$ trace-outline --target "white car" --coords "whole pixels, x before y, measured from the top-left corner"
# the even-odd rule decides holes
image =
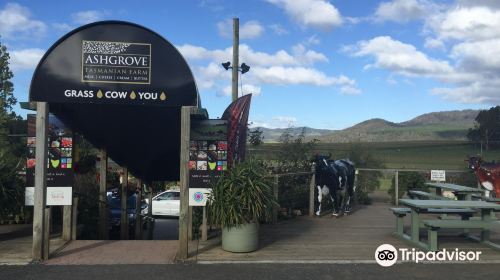
[[[152,215],[157,216],[179,216],[180,210],[180,190],[169,190],[156,195],[152,200]]]

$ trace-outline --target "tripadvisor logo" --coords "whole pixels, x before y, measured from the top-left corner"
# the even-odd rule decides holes
[[[444,249],[437,251],[428,251],[428,252],[416,250],[415,248],[410,249],[402,248],[397,249],[393,246],[389,244],[381,244],[375,251],[375,259],[378,264],[382,266],[387,267],[394,265],[398,260],[406,262],[413,262],[418,263],[423,261],[428,262],[464,262],[479,261],[482,251],[463,251],[458,249],[450,250]]]
[[[150,84],[151,66],[151,44],[141,43],[113,42],[99,41],[82,41],[82,81],[104,82],[123,83]]]

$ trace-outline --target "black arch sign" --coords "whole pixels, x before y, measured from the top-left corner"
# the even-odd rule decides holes
[[[173,45],[153,31],[132,23],[117,21],[104,21],[83,26],[71,32],[62,38],[52,46],[42,59],[37,68],[33,77],[30,90],[30,101],[37,101],[67,103],[126,104],[134,105],[139,104],[170,106],[197,106],[197,89],[192,73],[184,59]]]

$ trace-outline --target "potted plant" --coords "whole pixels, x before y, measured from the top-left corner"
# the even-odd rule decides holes
[[[234,252],[250,252],[258,249],[258,237],[259,221],[268,218],[271,211],[272,207],[278,205],[273,193],[273,183],[265,166],[258,162],[254,161],[247,161],[233,166],[212,184],[212,191],[209,197],[209,216],[212,223],[222,226],[222,248],[227,251]]]

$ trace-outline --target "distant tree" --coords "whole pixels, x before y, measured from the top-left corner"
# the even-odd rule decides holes
[[[13,84],[10,80],[13,78],[13,74],[9,67],[9,62],[10,56],[8,52],[6,47],[0,43],[0,111],[1,109],[3,114],[5,112],[9,112],[12,110],[12,106],[16,104],[17,101],[13,94],[14,88]]]
[[[492,146],[498,146],[498,142],[500,141],[500,106],[490,108],[489,110],[481,110],[475,119],[475,126],[473,129],[469,129],[467,136],[468,139],[472,141],[481,141],[485,143],[485,148],[488,149]]]
[[[258,146],[262,144],[263,142],[264,137],[263,135],[263,131],[258,128],[254,129],[256,130],[249,130],[249,143],[253,146]]]

